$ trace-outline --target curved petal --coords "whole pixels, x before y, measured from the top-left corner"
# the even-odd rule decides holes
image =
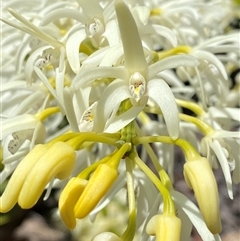
[[[109,125],[104,132],[109,133],[117,132],[118,131],[124,127],[136,118],[140,112],[141,112],[145,105],[141,106],[133,107],[132,108],[125,112],[121,115],[120,115],[113,119],[113,120]]]
[[[199,234],[203,240],[204,241],[216,241],[215,237],[214,236],[209,230],[206,225],[203,219],[202,215],[196,205],[189,199],[185,196],[179,192],[175,191],[171,191],[172,196],[174,201],[180,206],[187,215],[195,227]]]
[[[228,76],[226,72],[225,68],[219,59],[213,54],[209,52],[202,50],[199,50],[195,51],[191,54],[197,58],[201,59],[206,60],[210,63],[214,65],[219,71],[225,80],[229,79],[228,78]]]
[[[39,121],[35,116],[28,114],[23,114],[25,115],[20,115],[15,117],[1,121],[0,123],[2,130],[0,133],[0,140],[1,140],[11,133],[23,130],[35,129]]]
[[[209,113],[215,118],[222,118],[231,119],[235,121],[240,122],[240,109],[238,108],[224,107],[224,108],[212,106],[211,105],[208,109]]]
[[[71,33],[66,43],[66,52],[67,56],[70,66],[74,73],[76,73],[78,72],[80,68],[79,51],[79,47],[82,41],[86,38],[86,34],[84,26],[82,26],[82,25],[75,29],[73,33]]]
[[[99,132],[103,131],[108,118],[109,118],[111,113],[115,108],[119,106],[122,101],[130,97],[130,93],[128,87],[123,80],[117,79],[105,89],[99,102],[97,108],[96,115],[94,123],[94,127],[95,131]]]
[[[154,79],[149,81],[148,86],[148,96],[153,99],[160,108],[163,114],[163,116],[165,120],[169,135],[174,139],[177,139],[179,135],[179,124],[178,109],[175,100],[174,96],[170,88],[166,83],[165,81],[156,79]]]
[[[79,72],[72,82],[72,86],[73,90],[77,90],[79,88],[83,86],[91,85],[97,78],[112,78],[127,79],[128,74],[127,70],[121,67],[113,68],[115,67],[95,67],[97,68],[90,69],[86,69]]]
[[[148,25],[143,28],[144,33],[147,34],[152,34],[156,33],[164,37],[171,43],[173,47],[176,47],[177,45],[177,39],[175,35],[172,30],[164,26],[157,25],[155,24],[151,24],[153,25]]]
[[[70,88],[66,87],[65,88],[63,91],[63,95],[64,103],[66,107],[65,110],[67,119],[71,127],[71,130],[74,132],[78,132],[79,130],[76,116],[73,104],[72,98],[73,98]]]
[[[36,49],[29,57],[26,62],[25,70],[26,80],[27,85],[30,86],[32,85],[32,81],[33,77],[32,77],[34,70],[34,65],[38,58],[42,55],[43,51],[49,48],[49,45],[47,45]]]
[[[52,94],[56,101],[57,101],[62,113],[66,113],[64,111],[64,106],[62,102],[57,95],[56,90],[54,90],[54,89],[49,82],[49,81],[42,71],[41,70],[41,69],[36,66],[34,66],[34,69],[39,78],[40,78],[45,85],[48,89],[51,94]]]
[[[213,150],[217,157],[222,169],[225,179],[229,196],[232,200],[233,198],[232,182],[230,170],[229,166],[228,161],[224,153],[222,148],[224,148],[220,145],[219,141],[215,140],[213,142],[211,141],[208,142],[210,146]]]
[[[184,87],[185,89],[185,86],[181,80],[173,73],[174,72],[170,70],[167,70],[163,71],[157,75],[159,77],[163,79],[170,85],[174,87]]]
[[[107,22],[105,28],[105,32],[101,35],[104,37],[108,40],[109,46],[111,47],[117,44],[119,44],[120,40],[120,39],[117,23],[116,19],[112,19]]]
[[[115,46],[110,48],[102,59],[101,64],[100,62],[100,66],[111,66],[116,63],[116,62],[123,54],[123,52],[122,45],[118,44],[116,45]]]
[[[180,55],[172,56],[161,60],[149,66],[149,79],[153,78],[156,74],[164,70],[169,69],[175,68],[181,66],[189,66],[194,67],[198,65],[199,64],[198,60],[194,57],[189,55],[183,54]]]
[[[81,14],[80,13],[80,12],[74,9],[66,8],[61,8],[59,9],[55,9],[52,11],[46,14],[40,24],[41,24],[41,26],[47,25],[53,22],[62,18],[65,18],[74,19],[82,23],[85,23],[86,19],[85,15]]]

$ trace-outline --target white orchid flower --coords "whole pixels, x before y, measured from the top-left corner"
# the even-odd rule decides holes
[[[98,78],[102,78],[106,77],[111,78],[116,78],[105,90],[102,97],[99,101],[96,113],[96,117],[98,121],[96,128],[97,131],[103,131],[104,129],[109,132],[119,130],[134,119],[146,104],[148,98],[154,100],[161,110],[165,119],[168,131],[172,138],[178,138],[179,128],[178,112],[174,97],[170,88],[164,80],[155,78],[158,73],[164,70],[183,65],[186,66],[197,66],[198,62],[195,58],[187,55],[175,56],[165,59],[149,66],[147,65],[140,37],[134,20],[127,6],[121,1],[116,1],[115,6],[121,34],[124,52],[124,67],[99,67],[92,69],[86,69],[80,72],[73,80],[72,89],[76,90],[81,87],[91,86],[94,80]],[[129,112],[127,112],[113,119],[112,126],[108,122],[108,127],[104,126],[111,113],[115,111],[123,100],[127,99],[130,99],[133,105]],[[123,119],[121,125],[118,125],[118,120],[119,118]]]

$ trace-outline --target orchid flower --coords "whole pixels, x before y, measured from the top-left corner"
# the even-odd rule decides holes
[[[100,77],[112,77],[116,78],[105,90],[102,97],[99,101],[96,113],[96,117],[99,121],[95,126],[95,131],[101,131],[105,130],[107,132],[117,131],[133,120],[146,104],[148,98],[153,99],[161,109],[166,122],[167,128],[169,133],[172,138],[177,138],[179,130],[178,129],[178,112],[174,97],[171,90],[164,80],[155,78],[156,74],[164,70],[176,67],[182,65],[193,66],[197,66],[198,62],[195,58],[187,55],[175,56],[169,58],[148,66],[145,57],[144,52],[135,22],[127,6],[122,1],[116,1],[115,6],[119,24],[119,29],[121,34],[124,52],[124,67],[98,67],[93,70],[84,70],[81,72],[74,78],[72,87],[74,91],[80,87],[86,87],[92,84],[94,80]],[[110,115],[126,99],[130,100],[133,106],[130,110],[115,118],[111,124],[109,122],[107,129],[103,124]],[[118,119],[120,118],[124,120],[119,126],[118,124]],[[88,93],[91,90],[87,89]]]

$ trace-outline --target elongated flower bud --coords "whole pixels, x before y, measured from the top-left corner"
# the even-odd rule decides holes
[[[96,170],[91,177],[88,183],[81,196],[76,205],[74,211],[76,219],[77,218],[83,218],[90,213],[109,189],[116,179],[118,175],[117,169],[107,164],[100,164],[97,168]]]
[[[3,194],[0,198],[0,212],[3,213],[7,212],[12,209],[17,202],[18,202],[18,198],[25,181],[28,175],[36,163],[47,150],[47,149],[44,145],[40,144],[36,146],[35,146],[33,150],[21,161],[15,170],[11,177],[5,190]]]
[[[206,158],[202,158],[195,161],[190,161],[184,164],[184,173],[185,179],[189,187],[193,189],[200,209],[205,221],[207,226],[212,233],[215,234],[221,232],[221,224],[219,202],[218,190],[216,182],[211,166]]]
[[[74,215],[74,207],[86,186],[88,182],[87,180],[76,177],[73,177],[68,183],[61,193],[59,200],[59,211],[62,219],[66,225],[71,230],[75,228],[76,224],[76,219]]]
[[[156,235],[156,241],[178,241],[180,240],[181,230],[181,220],[175,216],[173,215],[164,214],[160,214],[152,217],[147,225],[146,230],[146,232],[150,235]]]
[[[42,145],[36,146],[22,161],[14,172],[4,193],[0,200],[2,204],[1,211],[6,212],[14,206],[18,202],[21,207],[25,209],[30,208],[35,204],[42,194],[46,186],[52,179],[56,177],[60,179],[64,179],[69,176],[75,164],[75,150],[68,144],[64,142],[58,142],[49,149]]]
[[[76,157],[75,151],[72,146],[64,142],[57,142],[41,156],[35,164],[27,176],[23,185],[21,191],[19,195],[18,202],[21,207],[25,209],[31,208],[37,201],[40,197],[43,192],[45,187],[52,179],[56,177],[60,179],[64,179],[69,176],[75,164],[75,155]]]

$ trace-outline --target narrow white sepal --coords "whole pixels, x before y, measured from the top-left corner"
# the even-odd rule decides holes
[[[209,230],[206,225],[203,219],[202,215],[197,207],[192,201],[182,194],[176,191],[171,191],[171,196],[172,194],[173,199],[183,210],[186,213],[198,232],[201,237],[203,240],[204,241],[217,241],[214,236]]]
[[[180,66],[184,66],[195,67],[199,65],[199,61],[194,57],[189,55],[184,54],[180,54],[182,55],[171,56],[167,58],[161,60],[149,66],[149,74],[148,78],[150,79],[154,77],[154,76],[162,71],[169,69],[176,68]]]
[[[111,112],[117,107],[119,106],[122,101],[130,97],[130,93],[126,84],[125,81],[121,80],[122,79],[117,79],[107,87],[103,93],[101,98],[99,101],[96,113],[96,122],[94,122],[94,130],[98,132],[99,132],[103,131],[107,120],[110,116]]]
[[[208,142],[210,146],[213,150],[217,157],[222,169],[225,179],[227,187],[229,197],[233,200],[232,180],[229,166],[228,161],[222,149],[223,148],[217,140],[213,140]]]
[[[160,79],[153,79],[149,81],[147,86],[148,92],[149,97],[155,101],[156,103],[160,108],[163,114],[170,137],[174,139],[177,139],[179,135],[179,124],[178,109],[172,92],[170,88],[166,83],[166,82]]]

